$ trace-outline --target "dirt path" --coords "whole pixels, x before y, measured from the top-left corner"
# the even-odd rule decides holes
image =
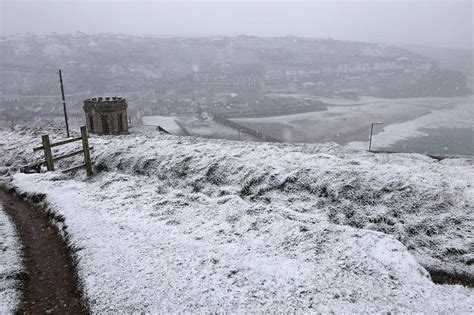
[[[28,275],[23,281],[22,302],[19,309],[19,313],[24,314],[83,314],[88,313],[82,308],[80,297],[78,293],[74,264],[66,244],[56,226],[52,224],[42,209],[18,198],[0,187],[0,200],[6,213],[10,216],[16,228],[23,247],[22,251],[25,268]]]

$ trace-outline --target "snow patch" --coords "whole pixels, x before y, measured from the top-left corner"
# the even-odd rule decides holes
[[[19,291],[20,282],[18,276],[22,270],[21,256],[21,247],[12,222],[11,221],[4,212],[1,203],[0,205],[0,314],[13,314],[19,305],[20,297],[20,289]]]
[[[181,128],[176,122],[176,117],[172,116],[143,116],[142,119],[142,123],[145,125],[155,126],[159,126],[170,132],[170,133],[179,135],[183,133],[182,129]]]

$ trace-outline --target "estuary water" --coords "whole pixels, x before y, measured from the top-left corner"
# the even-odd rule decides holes
[[[419,153],[433,155],[463,155],[474,156],[474,129],[466,128],[437,128],[435,129],[423,128],[418,131],[424,133],[424,135],[414,137],[398,141],[391,145],[380,148],[378,148],[374,142],[373,149],[384,151],[407,152]]]

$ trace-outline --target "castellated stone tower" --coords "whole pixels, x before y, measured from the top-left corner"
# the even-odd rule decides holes
[[[106,97],[104,98],[100,97],[98,98],[91,98],[84,101],[83,109],[84,109],[86,121],[86,125],[89,132],[100,135],[111,135],[128,134],[127,101],[121,97]]]

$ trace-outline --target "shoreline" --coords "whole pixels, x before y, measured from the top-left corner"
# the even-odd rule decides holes
[[[398,126],[441,111],[446,112],[454,110],[461,105],[470,105],[473,101],[473,96],[467,97],[443,98],[386,99],[367,98],[362,106],[360,102],[355,105],[328,105],[328,109],[325,111],[291,115],[260,118],[233,118],[234,121],[267,134],[272,134],[282,139],[286,142],[295,143],[335,142],[341,145],[348,145],[352,146],[357,142],[360,149],[362,143],[368,143],[371,123],[381,121],[385,123],[382,128],[374,128],[374,137],[385,132],[387,128],[394,125]],[[416,129],[409,131],[415,135]],[[443,118],[435,116],[438,120]]]

